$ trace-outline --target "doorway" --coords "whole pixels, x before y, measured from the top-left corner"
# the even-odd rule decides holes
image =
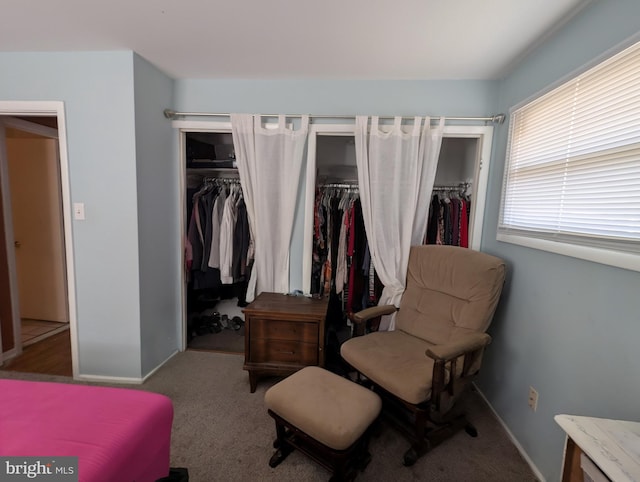
[[[0,115],[0,236],[0,298],[4,307],[0,316],[2,353],[0,360],[6,369],[19,366],[21,371],[56,374],[75,375],[75,329],[72,290],[70,244],[70,218],[65,207],[68,201],[66,146],[58,128],[61,124],[57,109],[50,115],[37,115],[30,109],[12,112],[12,116]],[[60,373],[59,360],[65,360],[65,367]],[[56,371],[51,373],[52,359],[56,360]]]

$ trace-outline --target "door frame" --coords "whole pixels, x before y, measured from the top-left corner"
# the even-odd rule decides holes
[[[76,297],[72,221],[72,213],[70,188],[66,125],[64,103],[60,101],[0,101],[0,115],[4,118],[14,116],[44,116],[57,117],[58,157],[60,179],[66,272],[67,286],[67,304],[71,342],[71,350],[73,373],[75,379],[78,375],[78,351]],[[18,289],[15,256],[12,248],[13,228],[9,198],[8,166],[6,161],[0,163],[0,167],[3,171],[0,193],[3,197],[5,228],[5,234],[6,238],[3,243],[8,255],[14,332],[14,353],[8,352],[12,356],[20,354],[22,350],[20,335],[18,304]],[[17,119],[6,119],[11,126],[24,130],[48,136],[52,134],[53,129]],[[0,142],[4,143],[5,135],[3,126],[0,131],[1,137]]]
[[[193,132],[222,133],[232,133],[231,121],[196,121],[174,120],[171,124],[178,134],[179,153],[178,157],[180,165],[178,183],[179,181],[180,211],[179,219],[180,233],[180,243],[181,251],[180,260],[181,266],[179,271],[181,274],[181,334],[180,351],[185,351],[187,347],[187,284],[186,273],[184,268],[185,238],[184,227],[187,221],[186,204],[186,195],[187,191],[186,184],[187,179],[186,158],[186,132]]]

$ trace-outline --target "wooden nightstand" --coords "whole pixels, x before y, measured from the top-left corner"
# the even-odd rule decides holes
[[[243,369],[249,371],[250,389],[251,393],[255,392],[258,378],[263,375],[287,376],[306,366],[313,365],[324,366],[324,356],[325,321],[328,299],[321,300],[273,293],[262,293],[243,310],[245,317],[245,361]]]

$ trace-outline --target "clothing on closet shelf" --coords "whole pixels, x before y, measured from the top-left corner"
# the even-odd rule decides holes
[[[466,193],[468,184],[462,184],[458,186],[435,187],[429,210],[426,236],[423,244],[451,245],[465,247],[469,247],[469,221],[471,206],[471,202]]]

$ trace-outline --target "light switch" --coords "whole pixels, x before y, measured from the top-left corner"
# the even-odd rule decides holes
[[[77,220],[84,220],[85,216],[84,203],[74,203],[73,207],[74,211],[74,218]]]

